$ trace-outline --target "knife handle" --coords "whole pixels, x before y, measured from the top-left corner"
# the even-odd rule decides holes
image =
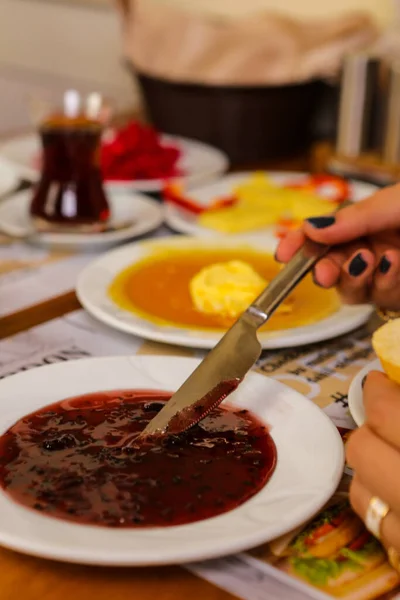
[[[258,328],[266,322],[290,293],[307,274],[311,271],[318,261],[326,255],[329,251],[331,247],[320,244],[307,239],[301,248],[270,283],[260,295],[247,310],[244,315],[245,319]],[[340,210],[352,204],[352,202],[346,201],[337,209]]]

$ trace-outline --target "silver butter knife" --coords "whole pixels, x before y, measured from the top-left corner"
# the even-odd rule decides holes
[[[304,245],[271,282],[253,303],[234,324],[162,409],[149,423],[141,436],[181,433],[196,424],[215,408],[237,387],[260,356],[262,348],[257,336],[257,330],[268,321],[275,311],[288,295],[329,250],[329,246],[324,246],[307,240]]]

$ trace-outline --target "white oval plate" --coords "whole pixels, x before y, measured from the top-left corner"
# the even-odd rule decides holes
[[[174,144],[180,147],[182,155],[177,167],[186,174],[181,179],[185,186],[196,186],[225,173],[229,166],[229,160],[223,152],[211,146],[192,140],[163,134],[163,140]],[[39,137],[34,134],[12,138],[0,146],[0,154],[13,165],[19,176],[32,181],[38,181],[39,171],[34,165],[35,158],[41,154],[41,146]],[[163,185],[163,180],[135,180],[130,181],[114,181],[106,184],[110,190],[123,192],[132,191],[157,192],[161,190]]]
[[[365,414],[363,401],[362,380],[370,371],[374,370],[383,371],[380,361],[376,359],[361,370],[353,379],[349,387],[348,398],[349,409],[352,417],[359,427],[363,425],[365,421]]]
[[[159,202],[139,193],[132,194],[128,193],[116,193],[108,192],[108,199],[112,214],[110,225],[121,223],[126,223],[126,227],[113,231],[87,234],[79,233],[40,233],[26,239],[27,241],[44,246],[74,250],[83,249],[105,249],[148,233],[158,228],[163,222],[163,209]],[[29,208],[32,196],[32,190],[25,190],[9,197],[0,204],[0,230],[11,236],[19,237],[29,236],[31,224],[29,213]]]
[[[190,197],[194,199],[203,206],[208,206],[218,197],[229,196],[236,187],[251,177],[252,173],[248,172],[228,174],[220,178],[216,181],[200,187],[190,190]],[[182,209],[171,204],[167,204],[165,214],[166,222],[171,229],[181,233],[196,236],[230,236],[230,234],[226,234],[201,226],[198,222],[197,217]],[[296,172],[266,172],[265,174],[274,182],[280,186],[289,182],[301,182],[308,174]],[[377,191],[377,187],[371,184],[358,182],[351,182],[351,199],[356,202],[365,198]],[[270,227],[259,230],[240,234],[235,237],[257,238],[267,234],[271,235],[273,231],[273,227]]]
[[[94,317],[116,329],[155,341],[188,347],[210,349],[221,339],[222,333],[175,326],[161,325],[147,320],[132,312],[121,309],[110,299],[107,293],[108,288],[115,276],[124,269],[142,259],[157,248],[198,248],[222,246],[224,248],[243,246],[243,242],[221,238],[196,240],[195,238],[175,237],[156,241],[150,241],[131,244],[103,255],[85,268],[79,275],[76,292],[81,303]],[[338,311],[327,318],[307,326],[284,330],[260,333],[259,338],[263,348],[267,349],[295,346],[316,342],[336,337],[357,328],[367,321],[373,309],[368,305],[347,306],[343,305]],[[273,253],[275,248],[271,240],[252,240],[251,247]]]
[[[341,477],[344,458],[343,445],[337,430],[327,416],[308,399],[280,383],[256,373],[250,373],[240,387],[230,398],[230,403],[249,409],[269,425],[278,451],[278,464],[270,481],[258,494],[236,509],[217,517],[192,524],[172,527],[122,530],[74,524],[42,515],[13,502],[4,492],[0,490],[0,544],[21,552],[58,560],[89,564],[130,566],[182,563],[207,559],[238,552],[268,541],[285,533],[312,517],[332,495]],[[0,415],[0,434],[4,432],[21,417],[44,406],[67,397],[102,390],[136,388],[175,391],[199,363],[195,359],[146,356],[85,359],[38,368],[6,378],[0,382],[0,397],[5,398]]]
[[[18,184],[18,177],[16,172],[14,168],[6,161],[0,159],[0,198],[11,192]]]

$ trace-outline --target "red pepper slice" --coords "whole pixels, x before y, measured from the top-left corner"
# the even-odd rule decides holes
[[[204,208],[193,200],[183,195],[179,186],[172,184],[167,184],[163,190],[163,198],[165,202],[178,206],[186,210],[195,214],[199,214],[203,212]]]
[[[312,546],[315,542],[317,540],[322,537],[329,534],[330,533],[335,530],[335,527],[329,523],[326,523],[322,525],[316,530],[307,538],[306,537],[305,544],[308,546]]]
[[[204,206],[198,203],[194,200],[188,197],[184,196],[179,185],[173,184],[168,184],[164,187],[163,194],[163,198],[165,202],[173,204],[182,208],[192,213],[197,215],[214,210],[225,208],[232,206],[237,202],[237,198],[233,196],[218,198],[208,206]]]
[[[310,176],[300,182],[295,182],[287,184],[285,187],[292,189],[298,189],[311,192],[326,198],[329,200],[339,203],[343,202],[350,197],[351,193],[350,184],[345,179],[332,175],[320,174]],[[329,195],[325,192],[329,190]]]
[[[206,210],[210,211],[215,210],[217,210],[234,206],[238,201],[237,197],[233,196],[222,197],[220,198],[215,200]]]

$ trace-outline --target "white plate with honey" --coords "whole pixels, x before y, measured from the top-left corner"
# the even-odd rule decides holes
[[[256,238],[269,235],[279,238],[289,230],[298,227],[304,219],[333,212],[340,202],[344,200],[360,201],[378,191],[375,185],[358,182],[348,182],[332,176],[314,176],[305,173],[287,172],[244,172],[226,175],[211,183],[182,192],[204,212],[195,213],[174,202],[167,202],[165,216],[168,226],[178,232],[199,237],[222,236],[239,236]],[[215,209],[213,205],[233,198],[234,204]]]
[[[78,279],[77,292],[79,299],[88,312],[101,321],[116,329],[159,342],[195,348],[211,349],[226,331],[281,268],[273,259],[274,245],[269,239],[249,242],[219,238],[196,240],[193,236],[135,243],[107,253],[86,267]],[[367,305],[348,306],[342,305],[335,290],[325,290],[315,285],[310,275],[296,289],[258,334],[264,349],[288,347],[318,342],[344,334],[364,324],[373,310]]]

